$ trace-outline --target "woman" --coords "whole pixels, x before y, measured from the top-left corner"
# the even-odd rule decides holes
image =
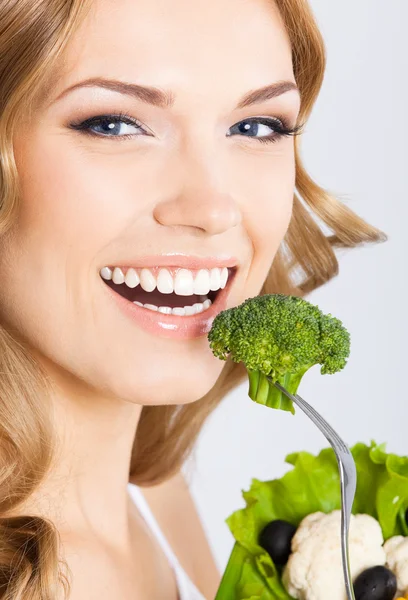
[[[0,355],[1,459],[0,500],[0,598],[11,600],[203,599],[213,599],[220,579],[180,469],[206,417],[227,392],[247,376],[240,365],[220,362],[209,350],[207,335],[215,314],[260,293],[306,294],[338,274],[334,249],[382,240],[383,235],[323,191],[307,175],[298,156],[299,136],[321,86],[325,62],[323,42],[306,0],[197,0],[193,2],[158,0],[0,0]],[[325,238],[315,216],[333,231]]]

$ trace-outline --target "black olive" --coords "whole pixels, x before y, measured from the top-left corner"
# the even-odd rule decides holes
[[[274,520],[265,526],[259,536],[259,543],[269,554],[276,565],[282,566],[287,563],[291,550],[291,541],[296,531],[296,527],[289,523],[283,520]]]
[[[395,574],[385,567],[383,566],[375,566],[364,571],[358,576],[354,582],[354,591],[356,600],[393,600],[397,590],[397,582]]]

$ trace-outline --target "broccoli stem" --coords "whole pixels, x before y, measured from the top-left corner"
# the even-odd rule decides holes
[[[223,575],[221,582],[214,600],[236,600],[236,586],[240,579],[243,566],[248,552],[237,542],[236,542],[231,553],[228,563]]]
[[[268,380],[267,376],[259,371],[252,371],[248,370],[249,386],[248,394],[251,399],[256,402],[272,408],[279,409],[290,412],[294,414],[295,412],[292,401],[287,398],[275,385]],[[293,375],[288,373],[279,380],[278,378],[279,383],[289,391],[295,393],[302,377],[304,373],[297,375]]]

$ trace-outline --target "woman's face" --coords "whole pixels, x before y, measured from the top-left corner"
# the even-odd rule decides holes
[[[51,374],[88,391],[143,404],[186,403],[200,398],[212,388],[225,364],[213,356],[206,336],[217,311],[235,306],[260,292],[291,216],[295,177],[293,136],[278,135],[280,126],[295,127],[300,104],[298,92],[289,85],[242,101],[251,92],[278,82],[294,82],[290,44],[276,8],[270,0],[155,0],[97,0],[83,24],[70,41],[49,96],[30,123],[18,130],[15,140],[15,154],[22,187],[21,202],[12,231],[0,241],[0,318],[7,328],[21,335]],[[200,314],[170,315],[134,304],[135,299],[145,305],[180,307],[202,304]],[[92,78],[127,82],[122,91],[95,84],[67,89]],[[234,267],[225,288],[215,294],[221,283],[215,267]],[[85,124],[86,120],[99,116],[105,119]],[[157,88],[160,93],[131,85]]]

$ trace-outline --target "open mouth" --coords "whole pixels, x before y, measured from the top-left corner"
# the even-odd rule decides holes
[[[130,302],[149,310],[157,311],[164,314],[183,316],[195,315],[208,309],[227,288],[235,274],[236,268],[227,268],[206,270],[202,269],[197,272],[190,271],[186,269],[142,269],[111,267],[104,267],[100,273],[103,280],[111,289]]]

